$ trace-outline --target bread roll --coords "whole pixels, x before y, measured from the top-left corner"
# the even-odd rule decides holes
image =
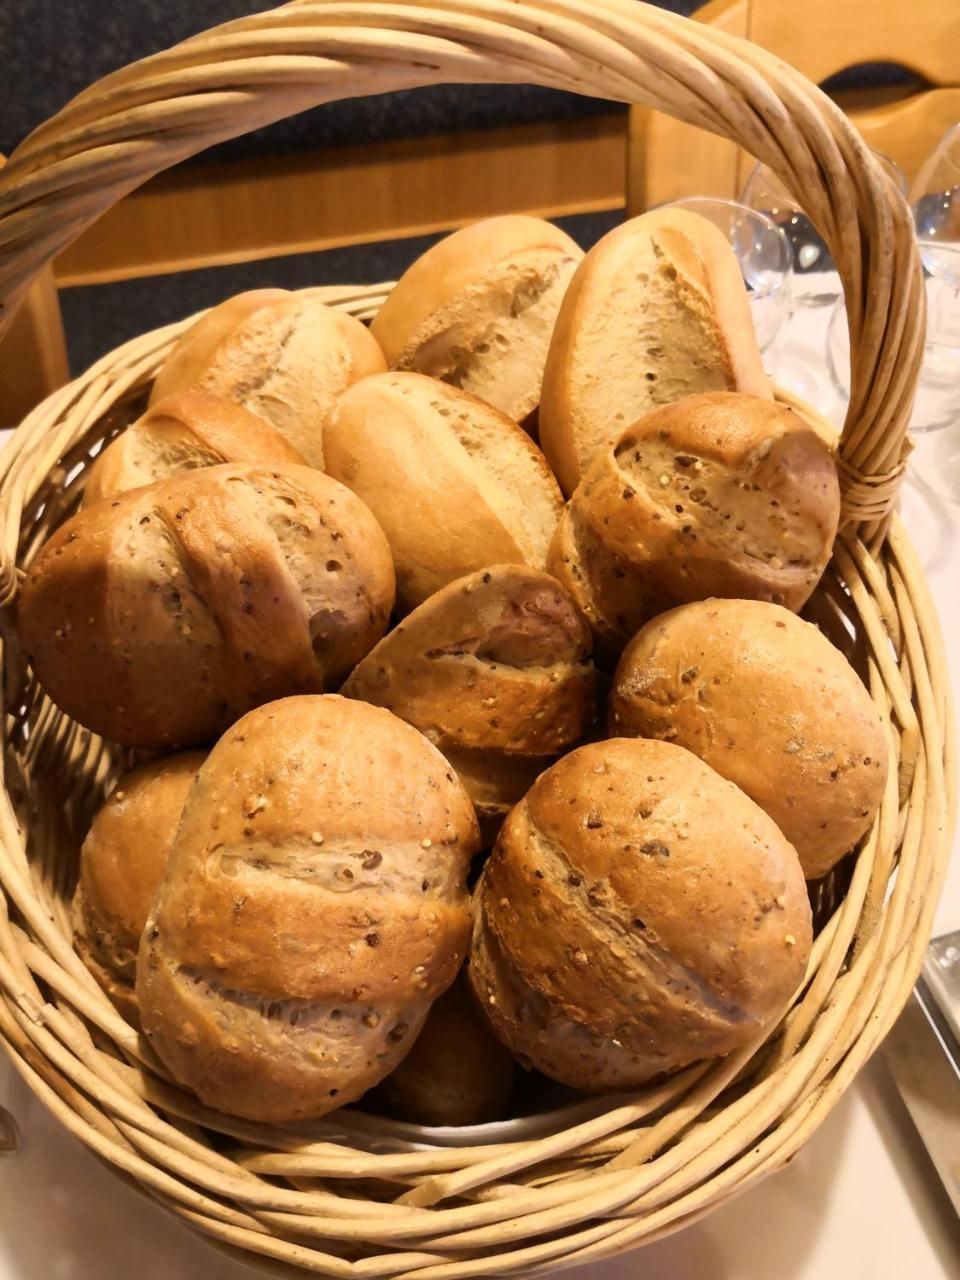
[[[572,601],[552,577],[522,566],[498,565],[457,580],[432,596],[392,631],[360,662],[342,688],[345,695],[386,707],[424,733],[451,761],[475,804],[486,841],[550,759],[582,738],[592,721],[594,684],[589,634]]]
[[[88,473],[83,493],[86,507],[111,496],[190,470],[226,462],[273,465],[305,465],[302,456],[267,422],[225,398],[193,391],[170,396],[151,407],[101,452]]]
[[[735,786],[724,780],[689,752],[662,742],[619,738],[580,747],[545,772],[508,817],[477,888],[468,978],[494,1031],[521,1061],[574,1088],[595,1091],[632,1089],[663,1072],[736,1050],[781,1013],[803,978],[811,944],[811,913],[797,855],[768,816]]]
[[[685,210],[664,207],[629,220],[600,239],[579,266],[562,301],[546,363],[539,420],[540,443],[566,495],[572,493],[597,453],[610,447],[632,423],[652,409],[693,393],[725,390],[742,391],[769,399],[772,393],[761,363],[740,266],[727,238],[709,220]]]
[[[780,607],[759,601],[711,600],[672,610],[648,623],[626,648],[618,666],[610,698],[610,732],[668,740],[690,750],[739,787],[769,814],[796,849],[808,880],[822,876],[864,835],[877,813],[887,775],[888,755],[882,724],[866,690],[847,660],[816,628]]]
[[[337,683],[385,632],[393,602],[393,573],[388,544],[366,506],[337,482],[308,467],[266,468],[225,465],[187,472],[92,506],[66,522],[50,538],[27,572],[21,595],[19,624],[22,646],[47,694],[69,715],[92,730],[127,746],[158,747],[207,743],[248,708],[291,692],[320,691]]]
[[[551,547],[547,568],[568,588],[586,615],[604,652],[616,652],[647,619],[673,605],[713,596],[763,599],[799,611],[815,587],[829,558],[838,526],[840,502],[836,467],[829,448],[796,412],[775,403],[736,392],[694,395],[649,413],[595,458],[564,512]]]
[[[497,410],[465,392],[416,374],[399,373],[370,378],[348,390],[341,398],[326,430],[327,470],[367,502],[386,534],[394,555],[399,602],[406,608],[414,607],[452,580],[493,563],[519,563],[542,569],[562,505],[561,495],[541,453],[520,428]]]
[[[413,1047],[396,1069],[364,1099],[362,1109],[427,1126],[463,1126],[487,1123],[507,1116],[516,1086],[517,1068],[512,1056],[492,1034],[476,1008],[465,981],[461,978],[435,1002]]]
[[[421,372],[475,394],[520,423],[539,403],[544,364],[557,312],[569,279],[583,255],[576,243],[556,226],[535,217],[510,215],[487,219],[464,228],[442,240],[413,263],[394,288],[370,327],[392,369]]]
[[[238,295],[210,311],[181,337],[156,377],[150,404],[172,393],[195,389],[226,397],[269,422],[312,466],[323,468],[323,427],[338,395],[357,380],[387,368],[381,351],[365,326],[351,316],[304,295],[275,289]]]
[[[357,1098],[391,1071],[408,1051],[436,997],[452,982],[464,958],[471,917],[464,876],[479,839],[469,800],[444,759],[421,735],[384,710],[334,696],[284,698],[251,712],[222,736],[198,775],[143,939],[138,960],[137,992],[145,1034],[174,1076],[213,1108],[254,1120],[280,1123],[314,1118]]]
[[[81,850],[79,879],[74,900],[75,941],[80,955],[108,996],[127,1020],[137,1026],[138,1012],[134,988],[137,952],[151,903],[165,870],[187,796],[204,758],[203,753],[193,752],[166,757],[132,770],[121,779],[94,819]]]

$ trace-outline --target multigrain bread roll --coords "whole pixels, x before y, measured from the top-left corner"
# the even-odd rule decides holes
[[[139,1018],[134,988],[137,952],[154,894],[162,879],[186,799],[204,758],[203,753],[191,752],[166,757],[134,769],[122,778],[95,817],[81,849],[80,874],[73,905],[75,940],[79,954],[117,1008],[135,1026]]]
[[[617,652],[646,620],[674,605],[712,596],[766,599],[797,612],[809,597],[830,556],[839,518],[839,487],[834,460],[827,444],[792,409],[737,392],[691,396],[648,414],[596,457],[564,511],[551,547],[547,568],[566,586],[590,621],[598,644],[606,653]]]
[[[353,671],[341,690],[345,695],[386,707],[424,733],[452,762],[476,807],[485,843],[490,842],[504,816],[551,759],[583,737],[593,720],[595,674],[590,660],[590,635],[569,596],[552,577],[524,566],[497,565],[455,581],[432,596],[384,638]]]
[[[394,582],[390,551],[382,532],[366,506],[339,483],[309,467],[266,468],[224,465],[187,472],[92,506],[66,522],[50,538],[28,570],[21,594],[19,622],[22,646],[47,694],[68,714],[88,728],[127,746],[158,747],[206,743],[252,706],[292,692],[319,692],[339,682],[385,632],[392,607]]]
[[[478,222],[448,236],[414,262],[393,289],[370,327],[392,369],[421,372],[479,396],[519,423],[538,405],[546,353],[558,310],[569,279],[584,255],[573,240],[558,228],[536,217],[509,215]]]
[[[354,1100],[393,1069],[411,1046],[433,1002],[453,980],[464,958],[471,918],[464,876],[479,840],[472,806],[445,759],[420,735],[385,710],[332,696],[288,698],[250,712],[222,736],[197,777],[140,947],[137,988],[144,1031],[174,1077],[214,1108],[256,1121],[283,1122],[313,1118]]]
[[[776,605],[755,601],[711,600],[671,610],[646,625],[628,645],[617,669],[610,698],[610,732],[668,740],[690,750],[739,787],[769,814],[796,849],[808,880],[822,876],[861,838],[874,820],[883,792],[889,765],[883,726],[866,690],[847,660],[815,627]]]
[[[327,471],[358,494],[370,507],[388,537],[396,565],[398,599],[405,608],[414,607],[452,580],[491,564],[518,563],[541,569],[562,507],[562,497],[541,453],[518,426],[498,410],[469,394],[418,374],[401,373],[369,378],[343,394],[325,432]]]
[[[186,471],[227,462],[272,465],[304,465],[304,459],[269,423],[223,397],[199,392],[185,392],[157,402],[100,453],[87,475],[84,491],[84,505],[89,506],[103,499]]]
[[[510,1053],[493,1035],[475,1005],[462,976],[435,1002],[413,1047],[396,1069],[363,1100],[363,1109],[423,1125],[436,1126],[464,1126],[491,1122],[507,1117],[516,1086],[518,1070]]]
[[[470,984],[495,1032],[519,1059],[564,1084],[589,1091],[631,1089],[658,1075],[700,1059],[726,1054],[742,1046],[782,1012],[803,978],[811,944],[811,914],[798,856],[768,816],[737,788],[683,749],[666,743],[619,738],[581,747],[547,770],[509,815],[475,892],[475,920],[469,967]]]
[[[269,422],[311,465],[323,469],[323,428],[338,395],[357,380],[387,368],[381,351],[365,326],[351,316],[306,296],[281,290],[264,290],[238,295],[208,312],[181,337],[155,378],[151,405],[170,394],[194,389],[226,397]]]
[[[770,385],[763,370],[739,264],[726,236],[709,221],[689,211],[664,207],[634,218],[604,236],[587,254],[569,285],[558,316],[545,369],[539,423],[541,445],[566,495],[573,492],[597,452],[610,447],[634,421],[654,408],[693,393],[732,389],[771,399]]]

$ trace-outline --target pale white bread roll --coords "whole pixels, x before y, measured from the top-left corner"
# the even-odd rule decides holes
[[[560,492],[542,454],[518,425],[494,407],[461,390],[415,373],[390,373],[368,378],[349,389],[340,399],[325,431],[326,470],[361,497],[373,512],[387,536],[394,556],[399,602],[406,608],[414,607],[452,580],[493,564],[516,563],[542,569],[562,505]]]
[[[657,1075],[740,1048],[784,1011],[803,979],[811,944],[811,913],[798,856],[769,817],[733,784],[723,779],[690,752],[660,741],[616,738],[578,748],[545,772],[508,817],[475,892],[475,917],[468,976],[481,1008],[495,1032],[522,1062],[567,1085],[592,1092],[636,1088]]]
[[[613,443],[635,420],[654,408],[693,393],[734,389],[771,399],[771,388],[762,366],[740,267],[726,236],[708,220],[686,210],[662,208],[630,220],[603,237],[587,254],[569,285],[558,315],[545,370],[539,420],[540,443],[566,495],[572,493],[596,454]]]
[[[354,1100],[393,1069],[410,1048],[434,1000],[451,984],[464,959],[471,915],[464,877],[479,841],[472,806],[448,763],[417,731],[381,709],[331,695],[288,698],[259,708],[239,721],[216,743],[189,797],[165,875],[142,939],[137,968],[137,991],[144,1031],[174,1076],[213,1108],[254,1120],[280,1123],[313,1118]]]
[[[575,242],[560,229],[543,220],[525,215],[507,215],[474,223],[445,238],[418,259],[399,280],[371,326],[391,368],[421,372],[467,390],[492,404],[520,423],[539,403],[544,363],[558,309],[570,277],[584,255]]]
[[[151,404],[172,393],[195,389],[226,397],[270,423],[311,465],[323,469],[323,427],[338,395],[359,379],[386,369],[382,352],[366,327],[352,316],[303,295],[280,290],[262,290],[233,297],[206,314],[181,337],[157,375],[151,396]]]
[[[551,547],[548,568],[569,591],[591,623],[597,648],[608,660],[649,618],[675,605],[713,596],[769,600],[797,612],[808,599],[829,560],[839,521],[840,495],[835,461],[830,448],[800,415],[777,403],[741,393],[719,392],[690,396],[647,414],[597,455],[564,511]]]
[[[843,655],[815,627],[782,608],[762,601],[713,599],[673,609],[649,622],[627,646],[617,669],[610,697],[610,732],[668,740],[691,751],[736,784],[773,818],[797,851],[807,879],[819,878],[856,845],[873,821],[883,795],[888,769],[888,752],[882,723],[863,683]]]
[[[84,488],[84,504],[88,506],[103,499],[185,471],[227,462],[304,465],[304,459],[269,423],[226,398],[196,391],[175,394],[153,405],[100,453],[87,475]]]

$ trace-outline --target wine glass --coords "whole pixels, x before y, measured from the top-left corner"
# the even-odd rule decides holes
[[[737,257],[746,289],[759,349],[767,354],[790,311],[790,280],[792,271],[790,248],[784,232],[766,215],[729,200],[704,197],[689,197],[669,202],[669,207],[684,208],[707,219],[717,226],[729,241]]]

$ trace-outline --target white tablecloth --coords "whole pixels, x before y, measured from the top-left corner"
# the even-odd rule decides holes
[[[879,1054],[792,1164],[786,1169],[683,1232],[620,1259],[562,1273],[574,1280],[822,1280],[953,1280],[960,1275],[960,1228]],[[20,1120],[23,1150],[0,1163],[0,1280],[239,1280],[254,1273],[212,1250],[177,1221],[122,1184],[48,1116],[6,1063],[0,1060],[0,1101]],[[942,503],[917,484],[907,482],[901,508],[924,562],[941,615],[955,688],[960,690],[960,555],[960,506]],[[795,319],[790,335],[790,359],[801,358],[816,375],[818,405],[832,415],[838,410],[822,365],[824,313]],[[960,859],[955,857],[937,915],[936,932],[960,927]]]

